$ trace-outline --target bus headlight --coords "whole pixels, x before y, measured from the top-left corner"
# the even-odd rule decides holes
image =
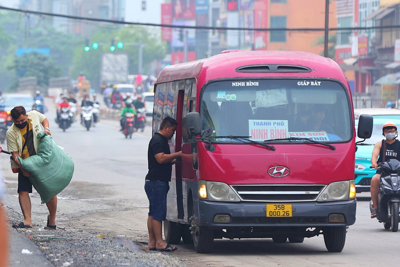
[[[219,182],[203,181],[199,181],[199,197],[202,199],[206,199],[210,201],[232,202],[239,202],[240,200],[236,193],[234,192],[230,186],[225,183]]]
[[[355,198],[355,194],[354,189],[355,191],[354,180],[350,181],[344,181],[334,182],[328,185],[322,192],[319,196],[317,200],[318,202],[337,201],[353,199]],[[351,187],[351,184],[353,184],[353,187]]]

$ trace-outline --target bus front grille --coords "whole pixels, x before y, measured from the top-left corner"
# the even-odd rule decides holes
[[[236,185],[232,187],[237,193],[243,201],[276,201],[280,202],[293,201],[312,201],[316,199],[322,190],[325,186],[323,185]]]

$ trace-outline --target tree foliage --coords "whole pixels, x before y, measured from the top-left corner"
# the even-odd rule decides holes
[[[48,86],[49,78],[59,77],[62,70],[58,67],[51,61],[49,56],[41,54],[35,52],[24,54],[19,57],[15,56],[13,63],[9,66],[8,65],[8,70],[15,71],[17,78],[28,77],[32,77],[32,76],[37,78],[37,84],[40,86]]]
[[[333,35],[329,35],[328,38],[328,57],[332,59],[336,58],[335,57],[335,50],[337,39],[337,35],[335,34]],[[317,38],[314,43],[313,46],[323,46],[324,44],[325,39],[324,35],[322,35]],[[319,55],[324,55],[324,51]]]
[[[80,46],[75,48],[75,53],[72,71],[71,72],[72,77],[77,77],[81,71],[91,83],[99,86],[101,77],[100,76],[102,56],[104,53],[123,53],[128,54],[129,60],[128,66],[130,74],[138,74],[139,53],[139,49],[137,45],[141,43],[143,44],[143,71],[145,75],[149,70],[151,62],[155,60],[160,60],[164,58],[166,54],[166,44],[160,41],[160,37],[158,31],[150,31],[144,27],[134,26],[120,28],[105,26],[107,27],[102,27],[90,37],[90,43],[96,42],[100,44],[99,49],[92,49],[88,52],[84,52],[84,41]],[[109,50],[112,38],[115,42],[116,45],[119,42],[123,42],[125,46],[121,49],[117,49],[113,52]]]

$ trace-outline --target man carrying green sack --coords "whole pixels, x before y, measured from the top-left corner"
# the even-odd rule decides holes
[[[12,157],[19,167],[18,180],[18,190],[20,206],[24,217],[24,221],[18,224],[13,225],[14,228],[32,228],[31,209],[31,202],[29,193],[32,193],[32,184],[29,178],[30,174],[27,170],[23,169],[21,163],[16,159],[19,157],[26,159],[37,154],[37,150],[38,144],[37,135],[44,127],[44,133],[51,135],[49,127],[49,121],[44,115],[36,111],[27,112],[23,106],[18,106],[11,109],[11,114],[14,124],[7,130],[7,142],[8,150],[12,153]],[[50,229],[56,229],[56,224],[57,196],[55,196],[46,203],[49,213],[47,227]]]

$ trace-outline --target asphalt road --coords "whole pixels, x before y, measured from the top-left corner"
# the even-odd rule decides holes
[[[148,203],[143,189],[145,176],[147,172],[147,148],[151,135],[151,129],[147,127],[144,133],[135,133],[132,139],[126,139],[119,131],[119,121],[101,121],[98,126],[88,131],[77,123],[64,133],[55,125],[53,114],[45,114],[49,117],[53,138],[58,145],[62,146],[75,162],[75,173],[70,186],[60,194],[59,199],[57,225],[69,229],[79,229],[102,235],[109,239],[123,239],[136,242],[144,249],[147,238],[146,220]],[[330,253],[326,251],[322,236],[307,239],[301,244],[274,244],[271,239],[255,240],[224,240],[216,242],[214,252],[210,254],[197,254],[190,245],[178,244],[179,250],[172,255],[187,259],[186,264],[190,266],[344,266],[397,266],[399,260],[400,232],[394,233],[384,230],[383,225],[369,218],[368,194],[362,194],[358,196],[357,223],[349,228],[345,247],[342,253]],[[1,160],[1,166],[8,182],[8,193],[4,200],[5,205],[15,210],[19,211],[16,189],[17,176],[11,173],[7,160]],[[47,211],[45,205],[41,205],[39,196],[35,192],[32,196],[34,225],[45,226]]]

